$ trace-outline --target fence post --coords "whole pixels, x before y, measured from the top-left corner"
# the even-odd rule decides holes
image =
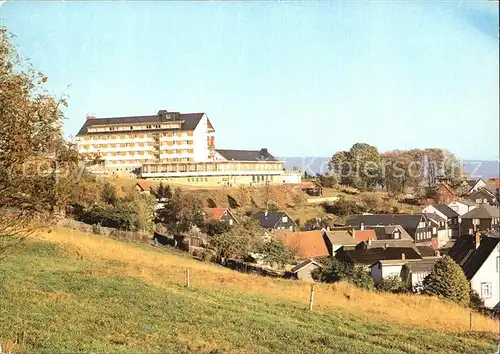
[[[186,274],[185,272],[186,280],[186,287],[189,287],[190,285],[190,270],[188,269],[186,269]]]
[[[312,311],[313,307],[314,297],[314,283],[312,284],[311,285],[310,297],[309,304],[309,311]]]
[[[470,313],[469,329],[471,332],[472,330],[472,310]]]

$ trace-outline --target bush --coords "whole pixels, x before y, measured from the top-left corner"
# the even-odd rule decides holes
[[[347,216],[361,213],[366,212],[366,208],[364,206],[360,205],[355,201],[347,200],[341,196],[338,200],[331,204],[327,203],[323,203],[322,205],[326,213],[334,214],[340,216]]]
[[[428,295],[435,295],[452,301],[460,305],[465,306],[469,305],[470,301],[470,286],[460,266],[449,257],[445,257],[437,261],[432,271],[424,280],[422,286],[422,293]]]
[[[340,281],[344,281],[352,284],[364,289],[370,290],[374,289],[374,282],[370,275],[361,267],[345,263],[335,258],[325,257],[318,261],[323,265],[323,268],[316,269],[312,273],[313,279],[321,282],[332,283]]]
[[[99,224],[93,224],[92,227],[92,233],[95,234],[100,235],[101,233],[101,228]]]
[[[397,276],[391,276],[387,278],[383,278],[376,286],[376,289],[380,291],[386,292],[397,293],[402,293],[407,291],[407,287],[405,283],[401,281],[401,279]]]

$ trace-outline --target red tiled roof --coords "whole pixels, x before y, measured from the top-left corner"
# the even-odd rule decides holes
[[[145,182],[139,181],[141,182],[137,182],[136,185],[140,187],[142,191],[150,191],[151,189],[151,187]]]
[[[313,258],[329,256],[329,253],[327,248],[321,231],[317,230],[312,231],[292,232],[281,231],[277,233],[277,239],[287,246],[291,251],[295,253],[295,257],[299,259]]]
[[[224,213],[227,209],[225,208],[205,208],[204,211],[207,217],[217,221],[219,221]]]
[[[500,188],[500,178],[489,178],[488,181],[489,182],[495,183],[498,189],[499,186]]]
[[[370,240],[375,240],[377,239],[375,230],[362,230],[364,231],[358,230],[354,230],[354,237],[357,243],[358,243]]]

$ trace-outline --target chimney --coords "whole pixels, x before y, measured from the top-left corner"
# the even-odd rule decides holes
[[[362,221],[360,225],[360,230],[363,231],[365,230],[364,225],[364,224]]]
[[[389,246],[389,244],[387,243],[384,244],[384,249],[386,250]]]
[[[405,253],[402,253],[401,255],[401,259],[404,260],[406,259]]]
[[[269,216],[268,215],[268,211],[266,208],[265,213],[265,217]]]
[[[368,246],[371,246],[372,244],[372,240],[370,239],[368,239]]]
[[[478,249],[480,245],[481,240],[481,236],[479,232],[477,230],[474,235],[475,237],[475,248]]]
[[[441,255],[440,256],[440,252],[441,251],[437,250],[436,249],[435,254],[436,257],[440,257]]]
[[[352,232],[351,230],[352,234],[352,237],[355,238],[355,232],[356,232],[355,228],[352,228]]]

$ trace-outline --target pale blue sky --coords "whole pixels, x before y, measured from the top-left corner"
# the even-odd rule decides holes
[[[359,141],[373,144],[381,150],[433,147],[447,148],[462,159],[497,159],[499,147],[499,92],[498,5],[492,2],[364,2],[169,2],[13,3],[8,1],[0,8],[2,24],[15,34],[20,52],[49,77],[49,86],[53,93],[60,94],[68,87],[69,103],[65,134],[75,133],[83,123],[88,112],[101,116],[152,115],[160,109],[185,112],[206,112],[217,130],[216,144],[220,148],[267,148],[277,156],[328,156]]]

